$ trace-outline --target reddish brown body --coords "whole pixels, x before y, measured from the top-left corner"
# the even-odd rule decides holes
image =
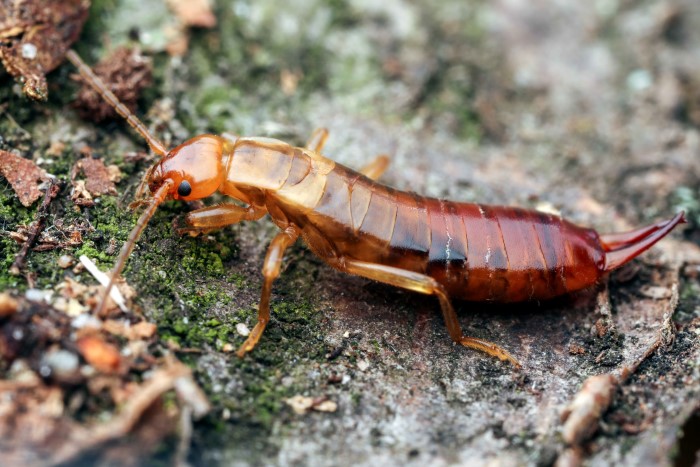
[[[388,158],[380,157],[357,173],[320,155],[328,132],[317,131],[305,148],[295,148],[284,142],[267,138],[243,138],[202,134],[169,151],[127,110],[72,50],[67,55],[88,82],[145,138],[151,148],[163,158],[146,173],[138,194],[142,195],[147,185],[152,194],[148,206],[121,252],[112,277],[118,276],[136,240],[159,204],[169,198],[191,201],[207,197],[218,191],[246,205],[225,203],[192,211],[185,218],[188,227],[179,230],[196,234],[269,215],[282,231],[271,241],[263,266],[263,283],[257,323],[238,353],[240,357],[254,348],[270,318],[271,283],[278,277],[284,251],[301,236],[314,253],[335,269],[437,297],[451,338],[461,344],[518,364],[514,357],[495,344],[464,335],[449,297],[475,301],[513,302],[548,299],[594,285],[602,275],[640,255],[685,220],[681,212],[672,219],[626,233],[599,236],[595,231],[576,226],[556,216],[512,207],[482,205],[439,200],[393,189],[375,181],[385,169]]]
[[[472,301],[512,302],[548,299],[594,285],[605,271],[605,252],[595,231],[576,226],[554,215],[512,207],[482,205],[441,200],[395,190],[375,182],[347,168],[337,165],[329,175],[324,195],[312,210],[299,212],[290,210],[284,214],[297,225],[313,227],[312,237],[322,236],[326,245],[325,251],[332,251],[333,256],[387,265],[428,275],[443,285],[451,297]],[[302,227],[303,232],[312,230]],[[329,253],[319,252],[322,257]]]

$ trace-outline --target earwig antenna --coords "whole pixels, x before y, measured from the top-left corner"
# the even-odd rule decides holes
[[[123,117],[146,141],[153,152],[163,157],[167,154],[167,150],[161,141],[160,141],[150,133],[145,125],[115,96],[107,86],[78,55],[74,50],[69,50],[66,55],[68,59],[78,70],[83,79],[115,109],[117,113]]]
[[[156,191],[146,209],[139,218],[136,225],[131,232],[125,244],[123,245],[118,258],[112,271],[110,278],[96,312],[98,316],[102,315],[104,309],[115,280],[121,274],[126,262],[141,234],[161,203],[165,200],[169,191],[175,183],[171,179],[166,179],[162,185]]]
[[[142,203],[145,198],[144,194],[148,186],[148,180],[150,180],[152,174],[156,168],[157,164],[151,166],[143,177],[138,187],[134,196],[135,199],[136,200],[129,205],[130,209],[134,209],[134,208]]]

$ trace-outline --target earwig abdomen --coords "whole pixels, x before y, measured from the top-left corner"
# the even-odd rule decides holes
[[[531,300],[545,300],[593,285],[602,274],[604,253],[593,230],[578,227],[556,216],[518,208],[427,200],[432,205],[440,205],[445,219],[455,219],[445,222],[446,229],[433,229],[435,215],[430,219],[435,255],[430,258],[428,274],[444,284],[451,296],[472,301],[513,302]]]

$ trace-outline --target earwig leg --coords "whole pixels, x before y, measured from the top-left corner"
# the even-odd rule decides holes
[[[185,221],[189,227],[179,228],[176,230],[180,234],[190,233],[195,234],[207,231],[217,229],[243,221],[260,219],[267,211],[252,206],[244,207],[233,204],[221,204],[210,206],[189,212],[185,217]]]
[[[434,279],[426,275],[393,267],[358,261],[347,261],[343,264],[339,264],[339,268],[349,273],[354,274],[395,286],[426,294],[436,295],[439,300],[445,322],[451,338],[456,342],[466,347],[476,349],[503,360],[508,360],[517,367],[521,367],[519,363],[509,352],[493,343],[475,338],[463,336],[461,328],[455,312],[443,286]]]
[[[290,226],[274,238],[268,248],[262,271],[264,279],[258,313],[258,320],[255,326],[244,343],[237,352],[238,357],[242,357],[253,349],[258,342],[270,318],[270,299],[272,283],[279,275],[282,261],[285,250],[295,242],[301,232],[297,226]]]
[[[317,153],[320,153],[325,145],[329,134],[328,130],[325,128],[318,128],[314,130],[311,136],[308,140],[305,146],[308,149]]]
[[[385,171],[389,165],[390,159],[387,155],[379,155],[371,162],[360,169],[360,173],[364,175],[373,180],[377,180]]]

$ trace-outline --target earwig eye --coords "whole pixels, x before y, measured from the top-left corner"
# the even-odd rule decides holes
[[[185,197],[189,195],[192,191],[191,185],[190,184],[187,180],[183,180],[178,187],[177,191],[179,196]]]

